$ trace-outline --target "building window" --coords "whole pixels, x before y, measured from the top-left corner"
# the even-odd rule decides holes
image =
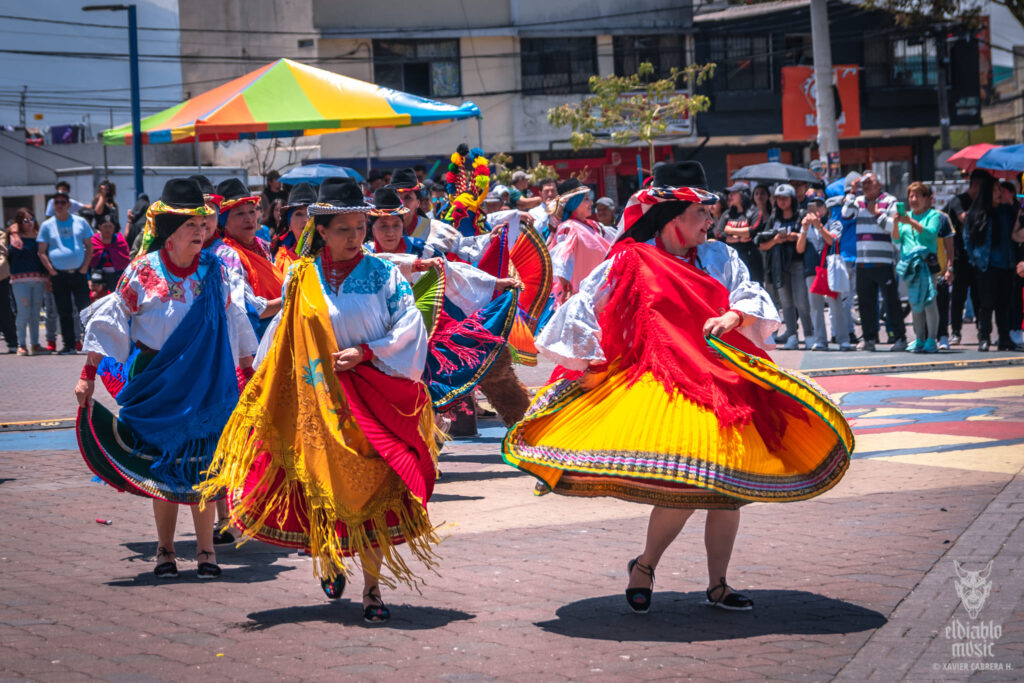
[[[653,80],[668,78],[673,67],[681,69],[686,65],[685,44],[682,36],[674,35],[636,36],[614,36],[613,43],[615,75],[628,76],[636,73],[640,64],[646,62],[651,63],[654,68]]]
[[[521,39],[520,44],[523,93],[527,95],[589,93],[589,78],[597,74],[596,51],[596,38],[581,38]]]
[[[772,90],[770,42],[768,35],[729,35],[711,37],[709,47],[710,61],[716,63],[714,86],[716,90],[740,91],[745,90]]]
[[[915,86],[919,87],[937,85],[936,48],[934,38],[925,39],[897,39],[892,42],[892,85],[899,86]]]
[[[461,95],[461,77],[459,59],[459,40],[373,40],[374,76],[377,85],[425,97],[455,97]]]
[[[811,34],[792,34],[784,36],[785,48],[783,55],[783,66],[813,66],[813,50]]]
[[[865,41],[865,84],[870,87],[925,87],[937,85],[938,78],[935,42],[933,38],[903,38],[889,39],[885,37],[874,37]]]

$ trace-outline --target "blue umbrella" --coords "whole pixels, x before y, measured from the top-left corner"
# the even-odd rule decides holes
[[[323,163],[297,166],[284,174],[279,179],[282,184],[293,185],[303,182],[318,186],[323,180],[333,177],[349,177],[359,182],[365,182],[363,176],[355,170],[349,167]]]
[[[990,150],[980,157],[976,165],[980,168],[986,169],[1017,172],[1024,171],[1024,144],[1013,145],[1001,147]]]

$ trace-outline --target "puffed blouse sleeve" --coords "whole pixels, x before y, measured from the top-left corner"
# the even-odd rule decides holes
[[[602,363],[606,360],[601,344],[601,335],[598,318],[610,292],[607,277],[613,261],[609,259],[597,266],[580,284],[580,290],[558,308],[534,342],[543,356],[570,370],[584,371],[592,364]]]
[[[417,381],[421,379],[427,358],[427,335],[422,315],[415,305],[411,287],[396,267],[389,267],[388,277],[383,290],[388,320],[386,333],[383,337],[367,342],[373,354],[372,363],[380,370],[390,375],[405,377]]]
[[[753,323],[744,326],[738,330],[760,347],[764,348],[768,346],[767,340],[781,325],[779,314],[769,295],[763,287],[750,279],[747,267],[735,249],[729,248],[722,244],[726,248],[727,256],[721,272],[723,280],[722,284],[729,290],[730,308],[754,319]]]
[[[445,269],[446,281],[445,295],[467,316],[472,314],[488,305],[494,297],[497,278],[477,268],[465,263],[446,261],[444,265]]]
[[[232,350],[233,358],[237,359],[255,355],[259,343],[245,309],[244,294],[244,283],[238,275],[226,267],[221,270],[224,276],[222,283],[225,299],[227,303],[226,312],[229,335]]]
[[[138,311],[138,301],[144,297],[144,289],[138,275],[137,261],[130,264],[122,276],[114,292],[100,299],[80,313],[85,326],[83,344],[83,352],[93,352],[109,356],[122,363],[127,361],[132,345],[130,330],[131,317]]]

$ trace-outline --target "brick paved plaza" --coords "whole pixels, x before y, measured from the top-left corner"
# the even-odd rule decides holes
[[[444,473],[429,509],[443,536],[437,575],[417,567],[426,582],[421,595],[405,587],[383,592],[394,616],[388,626],[372,627],[362,623],[358,578],[338,603],[328,603],[314,579],[309,558],[256,542],[218,551],[225,576],[215,583],[196,580],[190,515],[179,516],[179,580],[157,583],[152,574],[155,534],[149,502],[93,483],[68,430],[0,432],[0,672],[2,680],[513,680],[517,681],[606,680],[1015,680],[1024,669],[1024,527],[1024,367],[1015,366],[825,377],[819,382],[841,399],[857,433],[857,451],[849,473],[834,490],[809,502],[745,507],[729,582],[757,601],[753,613],[726,613],[704,607],[703,513],[698,513],[659,565],[651,614],[630,614],[623,597],[626,562],[641,551],[648,508],[607,499],[535,498],[531,479],[504,465],[499,454],[502,430],[495,421],[481,421],[481,437],[450,443],[441,458]],[[75,408],[71,388],[82,358],[5,358],[0,359],[0,422],[71,418]],[[990,593],[974,619],[958,601],[954,560],[970,572],[992,563]],[[985,652],[966,656],[962,642],[976,642]],[[998,626],[998,634],[972,632],[963,627]],[[525,372],[534,385],[547,369]],[[783,362],[805,365],[802,355],[791,354]],[[851,354],[827,354],[848,364]]]

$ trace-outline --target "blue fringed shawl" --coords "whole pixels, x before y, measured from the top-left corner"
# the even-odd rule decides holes
[[[220,435],[239,398],[238,384],[231,349],[222,287],[223,265],[215,255],[203,251],[200,258],[200,267],[206,267],[199,294],[181,322],[146,368],[128,381],[116,398],[121,406],[119,417],[145,444],[160,454],[150,470],[165,483],[176,487],[189,488],[200,481],[202,472],[208,467]]]

